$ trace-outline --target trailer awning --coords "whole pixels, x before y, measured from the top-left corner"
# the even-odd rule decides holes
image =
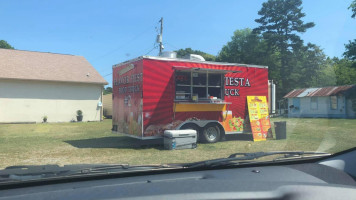
[[[209,72],[217,74],[236,73],[242,73],[242,71],[232,70],[222,70],[218,69],[204,68],[194,68],[182,66],[173,66],[173,69],[178,71],[182,71],[191,72],[189,71],[196,72]]]

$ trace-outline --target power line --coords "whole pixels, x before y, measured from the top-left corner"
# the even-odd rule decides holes
[[[158,46],[156,46],[155,42],[153,45],[154,47],[152,49],[148,48],[142,51],[142,53],[140,53],[140,55],[147,55],[153,51],[153,50],[158,48]],[[100,70],[100,74],[102,72],[105,72],[109,70],[110,69],[108,68],[106,69]],[[102,76],[105,77],[112,74],[112,73],[109,74]],[[146,54],[143,54],[143,52],[145,52],[148,51]],[[113,69],[111,68],[110,68],[111,71]]]
[[[110,51],[103,55],[96,58],[94,59],[97,59],[105,57],[119,50],[135,40],[153,28],[151,27],[149,27],[139,34],[134,37],[129,41],[126,44],[122,45],[119,47]],[[160,24],[161,25],[160,30],[160,36],[162,36],[163,24],[163,18],[162,18],[158,21],[157,25]],[[145,54],[146,55],[150,53],[155,49],[158,47],[154,44],[154,46],[150,51]],[[162,51],[163,47],[162,40],[160,43],[160,52]],[[103,76],[104,77],[111,75],[113,73],[110,73]],[[155,28],[158,33],[158,29],[156,25],[156,27]],[[106,68],[105,70],[102,71],[106,71]]]
[[[146,55],[147,55],[153,51],[153,50],[157,48],[155,46],[154,48],[150,50],[150,51],[145,54]]]
[[[112,68],[107,68],[100,70],[99,73],[103,73],[109,71],[107,70],[112,70]]]
[[[154,46],[150,51],[143,55],[148,55],[150,53],[155,49],[158,47],[156,46]]]
[[[102,77],[106,77],[113,74],[111,73],[105,75]]]
[[[169,46],[176,50],[177,50],[180,49],[175,46],[167,42],[164,43],[164,44]]]
[[[117,48],[114,49],[110,51],[103,55],[96,58],[94,59],[97,59],[105,57],[121,49],[129,44],[140,37],[141,36],[153,28],[151,27],[150,27],[146,29],[142,32],[134,37],[126,43]]]

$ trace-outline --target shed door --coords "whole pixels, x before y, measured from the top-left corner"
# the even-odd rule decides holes
[[[293,106],[294,106],[292,110],[292,113],[299,113],[300,111],[300,98],[293,98]]]

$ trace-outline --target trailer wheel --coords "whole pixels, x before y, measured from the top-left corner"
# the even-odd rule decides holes
[[[190,123],[183,125],[180,129],[180,130],[191,129],[196,131],[197,133],[197,141],[200,141],[200,135],[201,135],[199,130],[201,129],[196,125],[191,123]]]
[[[209,124],[205,126],[203,132],[201,139],[205,142],[208,143],[215,143],[219,141],[220,139],[220,128],[215,124]]]

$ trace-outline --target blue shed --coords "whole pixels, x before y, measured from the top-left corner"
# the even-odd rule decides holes
[[[356,85],[347,85],[343,86],[339,86],[318,88],[313,88],[295,89],[290,92],[284,96],[288,101],[288,117],[302,117],[325,118],[355,118],[356,116],[355,109],[356,111]]]

